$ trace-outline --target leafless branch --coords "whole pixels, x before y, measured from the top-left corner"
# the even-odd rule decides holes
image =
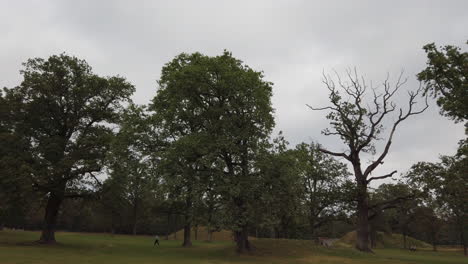
[[[348,160],[350,160],[350,156],[345,153],[334,152],[327,150],[323,148],[319,148],[319,152],[320,151],[324,153],[329,154],[333,156],[337,156],[342,157]]]
[[[398,172],[395,170],[390,173],[382,176],[372,177],[367,180],[367,183],[369,183],[374,180],[384,179],[387,178],[391,177],[396,173]]]

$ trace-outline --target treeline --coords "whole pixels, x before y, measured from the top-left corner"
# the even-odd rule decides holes
[[[121,76],[103,77],[96,75],[85,61],[65,54],[27,60],[21,73],[24,79],[19,86],[3,90],[0,97],[0,170],[0,225],[10,227],[43,230],[39,242],[55,243],[55,230],[167,235],[184,228],[183,246],[191,246],[191,229],[206,228],[209,233],[224,229],[232,230],[238,253],[252,249],[247,236],[310,239],[320,236],[339,237],[352,230],[357,230],[357,248],[368,252],[375,243],[377,231],[396,232],[422,239],[433,244],[465,244],[466,206],[463,201],[466,185],[466,143],[461,143],[459,153],[453,157],[444,157],[440,164],[417,163],[399,183],[380,185],[376,190],[368,187],[371,181],[392,177],[396,171],[380,176],[371,176],[389,152],[395,130],[405,120],[424,111],[428,104],[416,107],[416,101],[433,95],[452,107],[454,102],[444,99],[461,85],[466,88],[466,55],[450,45],[440,52],[434,45],[427,45],[428,68],[417,76],[425,85],[409,94],[409,107],[399,109],[392,99],[405,82],[400,78],[393,87],[387,79],[380,88],[369,87],[355,72],[347,71],[345,80],[324,76],[324,82],[330,93],[330,106],[312,110],[326,110],[331,126],[322,133],[337,136],[348,149],[343,152],[330,151],[314,141],[290,146],[281,133],[275,136],[271,135],[275,122],[271,100],[273,84],[265,80],[263,74],[252,69],[226,51],[219,56],[211,57],[198,53],[178,55],[163,67],[155,95],[148,105],[135,105],[130,98],[135,88]],[[432,60],[434,51],[450,60],[454,55],[464,68],[458,76],[450,75],[450,82],[455,77],[462,81],[450,85],[431,75],[431,68],[439,66],[440,60]],[[363,154],[371,154],[376,158],[367,167],[360,163]],[[385,147],[378,155],[373,143],[386,137]],[[396,120],[386,133],[382,123],[387,119]],[[464,116],[458,117],[458,121],[466,121],[466,109],[460,109]],[[466,97],[458,97],[461,106],[466,101]]]

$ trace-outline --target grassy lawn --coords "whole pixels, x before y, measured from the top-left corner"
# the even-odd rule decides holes
[[[39,232],[17,231],[0,231],[0,264],[20,264],[41,263],[59,264],[90,263],[103,264],[136,263],[140,264],[155,263],[167,264],[174,263],[198,263],[202,264],[215,263],[327,263],[342,263],[346,264],[359,263],[419,263],[424,264],[437,263],[441,264],[462,263],[468,263],[468,258],[463,257],[460,251],[446,251],[440,252],[422,251],[412,252],[395,249],[377,249],[374,254],[366,254],[358,252],[351,248],[332,248],[328,249],[312,245],[311,241],[289,240],[274,240],[264,239],[253,241],[256,251],[250,255],[237,256],[234,252],[234,245],[229,242],[216,242],[212,243],[195,241],[193,248],[180,248],[180,241],[161,241],[161,246],[152,247],[152,237],[144,236],[129,236],[119,235],[58,232],[56,236],[60,243],[56,245],[39,245],[31,242],[39,237]]]

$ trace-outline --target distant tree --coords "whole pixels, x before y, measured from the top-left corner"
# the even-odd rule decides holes
[[[466,201],[466,182],[468,182],[467,168],[468,164],[466,156],[456,157],[442,156],[439,163],[420,162],[412,166],[408,174],[413,184],[419,188],[423,194],[425,206],[429,208],[425,211],[431,210],[435,212],[443,212],[454,218],[456,222],[461,244],[464,248],[465,256],[467,252],[466,240],[467,234],[467,223],[466,223],[468,208]],[[434,248],[436,248],[437,236],[440,228],[433,227],[435,231],[431,231]],[[429,217],[429,221],[434,221],[434,213],[424,215]]]
[[[116,233],[118,227],[122,220],[124,209],[128,206],[128,202],[126,198],[126,180],[125,175],[121,174],[114,173],[109,176],[102,184],[102,190],[101,196],[99,201],[103,206],[103,212],[107,217],[110,221],[110,230],[112,234]]]
[[[259,171],[259,188],[257,192],[256,202],[252,224],[257,228],[261,227],[270,229],[271,236],[277,238],[290,238],[293,234],[293,227],[296,226],[301,207],[302,182],[300,180],[298,162],[293,150],[288,149],[288,143],[281,133],[273,140],[273,144],[261,153],[256,165]]]
[[[110,180],[112,184],[108,187],[122,188],[123,193],[120,194],[116,193],[115,201],[118,202],[123,197],[131,207],[132,231],[134,235],[137,233],[137,224],[140,213],[146,205],[145,201],[150,197],[157,179],[155,172],[156,166],[152,157],[147,149],[148,135],[147,131],[148,127],[144,107],[131,104],[122,112],[119,124],[119,129],[112,141],[111,145],[109,158]]]
[[[369,208],[368,185],[371,181],[392,177],[396,171],[380,176],[371,176],[372,172],[381,164],[388,153],[392,143],[394,134],[398,126],[409,117],[423,112],[427,107],[427,100],[425,107],[419,110],[414,109],[417,97],[422,91],[420,87],[416,92],[409,92],[408,105],[406,111],[401,108],[397,110],[397,106],[392,100],[397,92],[406,82],[400,76],[393,87],[387,78],[383,83],[383,91],[374,87],[368,87],[365,81],[358,76],[356,71],[347,71],[346,80],[342,80],[337,73],[337,81],[328,76],[324,76],[324,82],[329,91],[331,106],[320,108],[309,107],[313,110],[325,110],[329,111],[326,118],[330,120],[331,129],[325,129],[322,133],[328,136],[338,136],[345,144],[348,150],[343,152],[336,152],[321,148],[322,152],[348,160],[353,168],[356,184],[357,216],[357,250],[370,252],[369,244],[368,223]],[[362,168],[361,157],[363,153],[376,154],[374,143],[381,138],[384,130],[383,122],[395,109],[399,112],[390,128],[390,132],[386,141],[384,149],[368,166]],[[370,88],[372,98],[368,106],[365,101]],[[346,97],[341,96],[342,91]]]
[[[24,68],[21,72],[25,80],[17,87],[6,90],[7,96],[17,101],[19,105],[15,113],[15,132],[28,142],[29,146],[28,173],[33,184],[36,189],[47,195],[48,199],[40,242],[45,243],[55,243],[55,227],[60,206],[64,199],[74,197],[82,197],[88,194],[95,179],[95,174],[102,171],[106,154],[112,137],[112,131],[109,125],[115,121],[121,108],[121,103],[127,101],[135,88],[121,77],[110,77],[104,78],[92,73],[91,68],[84,60],[62,54],[52,56],[45,60],[40,58],[30,59],[24,64]]]
[[[419,207],[419,200],[417,199],[419,192],[411,187],[407,182],[400,182],[395,184],[382,184],[375,190],[371,193],[370,200],[370,212],[369,219],[371,223],[371,233],[370,237],[372,246],[375,247],[376,233],[376,228],[385,228],[390,231],[390,223],[393,219],[396,223],[403,236],[403,247],[407,249],[407,236],[409,232],[410,225],[413,221],[415,216],[414,213],[415,209]],[[382,224],[381,221],[388,221]]]
[[[425,83],[425,92],[437,98],[437,103],[441,108],[441,112],[445,115],[459,122],[468,120],[468,52],[462,50],[458,47],[450,45],[445,46],[438,49],[434,43],[424,45],[423,48],[427,54],[428,59],[426,68],[417,75],[418,79]]]
[[[351,183],[349,179],[350,174],[345,164],[335,159],[330,155],[319,151],[320,145],[314,142],[310,144],[302,143],[296,146],[295,152],[297,159],[297,165],[302,188],[301,188],[309,222],[311,232],[313,238],[315,235],[315,230],[321,226],[333,220],[338,220],[337,217],[345,209],[343,205],[352,201],[352,190],[350,190]]]

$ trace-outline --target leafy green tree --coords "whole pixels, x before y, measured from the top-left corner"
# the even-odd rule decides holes
[[[127,201],[131,208],[132,228],[132,232],[135,236],[137,232],[137,226],[139,215],[144,209],[150,196],[157,179],[155,176],[156,166],[152,157],[147,150],[148,134],[147,119],[144,108],[131,103],[122,114],[119,123],[119,129],[112,141],[109,158],[110,162],[110,173],[112,182],[116,188],[122,188],[123,193],[117,194],[116,201],[119,201],[119,197],[123,196]]]
[[[128,204],[125,194],[126,194],[126,180],[124,176],[125,175],[113,173],[102,183],[102,191],[101,196],[99,201],[103,206],[103,212],[110,221],[110,231],[112,234],[116,233],[119,225],[122,221],[124,209]]]
[[[273,139],[273,144],[261,153],[256,166],[259,170],[260,188],[257,192],[258,196],[256,199],[257,203],[254,216],[251,221],[253,226],[257,229],[258,227],[270,229],[272,237],[281,238],[290,238],[294,233],[293,227],[297,225],[301,207],[302,182],[300,180],[297,160],[293,150],[287,148],[289,143],[284,139],[281,131],[277,138]]]
[[[236,59],[228,52],[224,52],[222,55],[212,58],[209,69],[203,76],[207,82],[208,94],[202,92],[201,94],[210,96],[208,100],[213,105],[208,114],[208,130],[214,137],[214,150],[218,158],[223,164],[223,183],[219,189],[224,201],[228,216],[228,224],[234,232],[234,236],[237,246],[237,251],[241,253],[251,249],[248,239],[249,229],[249,221],[255,213],[255,199],[259,185],[258,169],[255,165],[261,151],[264,147],[274,125],[273,110],[271,103],[272,90],[271,83],[264,81],[262,73],[255,71]]]
[[[31,183],[28,179],[27,175],[29,169],[27,161],[29,158],[29,151],[30,145],[27,139],[20,136],[16,128],[15,112],[21,103],[18,99],[8,95],[8,90],[0,90],[0,189],[0,230],[6,225],[18,225],[23,222],[26,212],[31,204],[28,200],[33,200],[38,198],[31,188]]]
[[[419,162],[413,166],[408,174],[413,184],[419,188],[424,195],[425,206],[435,212],[444,212],[455,219],[457,224],[457,228],[460,236],[460,241],[464,248],[464,254],[466,255],[467,251],[466,249],[467,223],[466,223],[468,208],[466,201],[466,184],[468,177],[466,172],[468,164],[466,156],[459,156],[451,157],[442,155],[440,163]],[[431,233],[432,235],[431,239],[435,250],[437,241],[437,235],[440,229],[437,225]],[[435,221],[436,213],[431,214],[427,213],[425,215],[429,217],[429,221]]]
[[[433,42],[424,46],[423,48],[427,54],[428,59],[426,68],[417,75],[418,79],[426,85],[425,92],[437,98],[437,103],[441,108],[441,112],[445,115],[459,122],[468,120],[468,52],[462,50],[458,47],[450,45],[438,48]]]
[[[330,221],[336,220],[340,212],[344,210],[345,204],[352,202],[352,191],[346,186],[351,186],[351,182],[348,178],[350,174],[345,164],[335,159],[330,155],[320,151],[320,144],[312,142],[311,144],[302,143],[296,146],[295,150],[297,155],[300,180],[301,181],[304,204],[306,208],[312,237],[315,237],[315,230]]]
[[[336,152],[321,148],[322,152],[348,160],[352,164],[356,185],[355,199],[357,203],[357,249],[362,251],[371,252],[369,245],[369,226],[368,222],[369,208],[368,185],[371,181],[392,177],[396,171],[380,176],[371,176],[372,172],[382,163],[389,151],[393,141],[393,137],[398,126],[409,117],[423,112],[427,107],[427,100],[425,107],[419,110],[414,109],[418,95],[422,92],[421,88],[414,92],[409,92],[408,106],[405,110],[397,108],[396,104],[392,101],[396,93],[407,82],[400,77],[395,84],[391,85],[388,78],[383,82],[381,89],[369,87],[365,81],[358,76],[356,71],[347,71],[346,80],[342,80],[338,74],[335,80],[328,76],[324,76],[324,82],[329,91],[330,106],[319,108],[309,107],[314,110],[325,110],[330,112],[326,116],[330,121],[331,129],[326,129],[321,132],[328,136],[338,136],[346,146],[347,151],[341,152]],[[381,138],[384,130],[383,122],[394,111],[398,112],[396,119],[390,126],[390,132],[386,140],[383,151],[367,166],[363,167],[361,160],[363,154],[368,153],[374,155],[376,151],[374,143]],[[369,104],[365,103],[370,89],[371,99]]]
[[[7,96],[15,99],[20,104],[15,113],[15,132],[28,142],[30,146],[28,150],[31,156],[28,160],[29,169],[28,174],[35,188],[48,196],[42,233],[40,239],[42,243],[55,243],[55,227],[60,206],[64,199],[74,197],[82,197],[89,194],[97,173],[102,171],[106,154],[112,137],[112,131],[109,125],[117,119],[122,102],[128,101],[135,88],[122,77],[100,77],[93,73],[90,66],[83,60],[63,54],[52,56],[45,60],[40,58],[30,59],[24,64],[24,68],[21,72],[24,78],[21,84],[17,87],[7,90]]]
[[[206,74],[205,69],[208,58],[197,53],[191,55],[185,54],[179,55],[163,67],[159,83],[159,89],[151,104],[150,109],[154,112],[153,125],[160,128],[162,135],[168,143],[161,158],[161,169],[170,192],[184,201],[185,208],[183,213],[185,217],[184,236],[183,246],[191,246],[191,227],[194,220],[194,207],[198,205],[202,193],[205,188],[205,183],[203,179],[209,175],[207,172],[210,165],[208,158],[211,154],[209,148],[212,137],[206,127],[206,109],[208,103],[202,93],[207,85],[203,78]]]
[[[189,54],[181,54],[163,68],[157,96],[153,100],[152,108],[160,118],[164,133],[172,142],[174,149],[171,160],[179,162],[179,166],[171,166],[179,171],[173,175],[180,175],[185,182],[183,192],[186,196],[188,205],[200,188],[200,180],[205,171],[215,170],[217,175],[224,175],[219,181],[217,191],[223,198],[223,204],[228,216],[227,222],[234,232],[238,251],[243,252],[250,249],[248,238],[248,222],[254,200],[257,174],[254,167],[254,162],[262,142],[266,141],[274,124],[271,103],[271,84],[262,80],[262,73],[254,71],[226,51],[221,56],[209,57],[199,53]],[[189,223],[190,217],[185,221]]]
[[[395,184],[382,184],[374,191],[370,195],[370,213],[369,218],[371,225],[371,230],[370,235],[371,245],[375,248],[377,229],[381,229],[384,231],[389,232],[391,228],[391,221],[395,222],[403,236],[403,247],[407,249],[407,236],[410,230],[410,225],[413,221],[415,216],[414,212],[419,206],[419,200],[417,199],[419,192],[411,187],[411,185],[406,182],[399,182]]]

